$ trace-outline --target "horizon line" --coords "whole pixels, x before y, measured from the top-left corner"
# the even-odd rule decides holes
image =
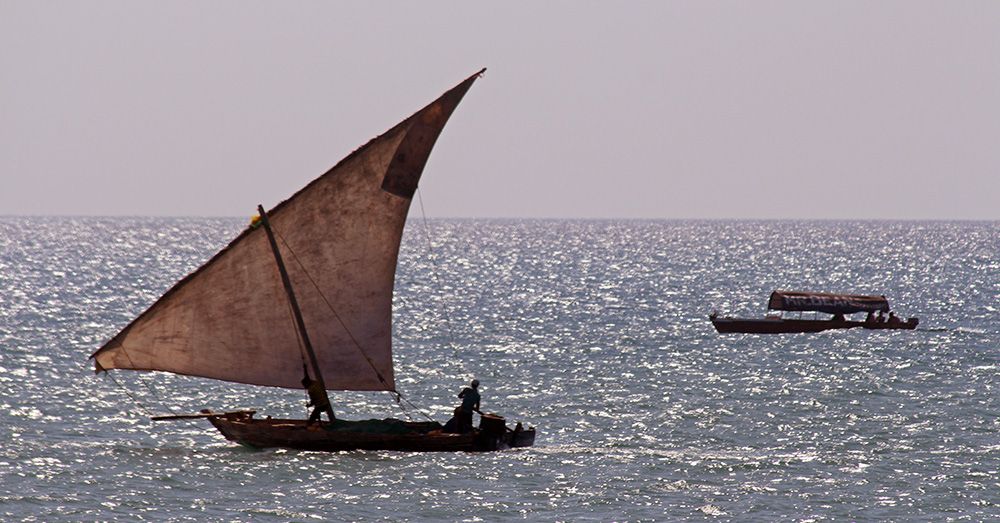
[[[408,215],[406,220],[528,220],[551,221],[722,221],[808,221],[831,222],[1000,222],[1000,218],[932,218],[838,217],[653,217],[631,216],[501,216],[412,216]],[[143,219],[162,218],[231,219],[249,219],[250,215],[178,215],[156,214],[142,215],[136,214],[0,214],[0,218],[69,218],[73,219],[88,218],[104,219],[125,218],[139,218]]]

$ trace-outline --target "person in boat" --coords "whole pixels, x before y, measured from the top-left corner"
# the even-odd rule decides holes
[[[880,309],[876,318],[876,323],[882,323],[886,320],[885,319],[881,310]]]
[[[464,388],[457,396],[463,400],[459,408],[459,412],[457,416],[460,432],[464,433],[472,431],[473,427],[472,416],[473,412],[477,412],[481,414],[480,407],[481,396],[478,391],[479,381],[473,378],[469,387]]]
[[[897,325],[901,323],[901,320],[896,316],[894,312],[890,311],[889,314],[887,323],[891,325]]]
[[[310,379],[307,374],[303,378],[301,383],[308,393],[310,400],[306,407],[314,407],[308,420],[308,424],[320,421],[322,413],[326,412],[331,423],[336,420],[335,415],[327,395],[320,382]]]
[[[831,321],[840,323],[845,321],[845,317],[843,313],[835,313],[831,319]]]

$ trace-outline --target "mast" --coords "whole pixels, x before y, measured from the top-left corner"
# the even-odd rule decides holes
[[[277,264],[288,299],[291,306],[296,324],[309,358],[316,379],[322,387],[323,393],[329,404],[329,398],[327,397],[325,382],[321,373],[319,364],[308,335],[301,312],[296,299],[293,288],[268,220],[267,214],[262,205],[258,204],[258,210]]]

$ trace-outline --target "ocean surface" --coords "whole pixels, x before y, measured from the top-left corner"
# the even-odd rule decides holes
[[[480,454],[369,452],[322,453],[247,449],[227,441],[205,421],[151,422],[149,415],[255,407],[261,415],[304,416],[303,392],[255,387],[164,374],[120,371],[96,375],[87,357],[179,279],[203,263],[246,225],[243,219],[2,217],[0,221],[0,521],[743,521],[982,521],[1000,518],[1000,222],[410,220],[404,239],[396,282],[394,338],[397,386],[409,401],[441,422],[448,418],[462,386],[474,376],[482,382],[483,408],[539,429],[535,448]],[[759,318],[774,288],[885,294],[902,317],[920,317],[917,331],[842,331],[785,335],[717,335],[707,318],[712,311]],[[388,393],[335,393],[335,407],[345,419],[406,417]]]

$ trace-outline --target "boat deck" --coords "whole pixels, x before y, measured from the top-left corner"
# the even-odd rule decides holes
[[[490,433],[479,429],[463,434],[444,433],[439,422],[408,422],[394,419],[353,421],[339,420],[332,422],[319,421],[311,424],[304,420],[272,419],[254,419],[252,414],[242,412],[208,416],[209,421],[229,440],[254,448],[272,448],[276,447],[318,451],[389,450],[418,452],[451,451],[490,451],[533,446],[535,434],[534,428],[518,431],[507,429],[500,433]]]

